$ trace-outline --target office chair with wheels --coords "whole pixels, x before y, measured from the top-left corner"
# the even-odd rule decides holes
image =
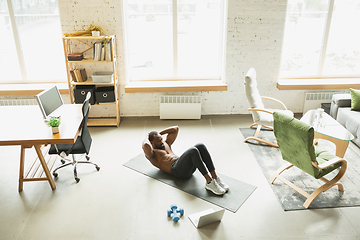
[[[88,117],[90,105],[89,101],[91,96],[91,92],[88,92],[83,104],[82,109],[83,117],[81,125],[81,135],[77,137],[75,144],[52,144],[49,150],[49,154],[56,154],[60,156],[63,164],[55,169],[53,172],[53,175],[56,179],[58,175],[57,170],[66,166],[73,165],[74,167],[74,177],[77,183],[81,180],[77,176],[77,169],[76,171],[77,164],[82,163],[91,164],[95,165],[98,172],[101,168],[96,164],[89,161],[90,157],[88,156],[92,140],[91,136],[88,129],[87,124]],[[87,161],[77,161],[75,158],[75,154],[85,154]],[[66,158],[70,153],[72,156],[72,160]],[[65,160],[70,161],[70,163],[65,163]]]

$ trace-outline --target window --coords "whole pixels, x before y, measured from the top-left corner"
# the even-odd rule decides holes
[[[129,75],[130,81],[139,80],[158,80],[211,79],[221,79],[223,52],[224,20],[224,0],[124,0],[126,21],[127,53]]]
[[[66,82],[66,74],[61,32],[61,27],[57,0],[0,0],[0,28],[2,32],[0,40],[0,82],[4,83],[45,82]]]
[[[360,4],[359,0],[288,0],[282,56],[281,71],[280,78],[303,77],[314,77],[318,78],[335,77],[349,77],[360,76],[360,35],[357,30],[360,22]]]

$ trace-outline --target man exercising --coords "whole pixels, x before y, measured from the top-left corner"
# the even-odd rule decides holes
[[[153,165],[163,171],[181,179],[190,178],[197,168],[206,180],[205,188],[217,195],[222,195],[229,190],[229,186],[225,183],[217,176],[213,162],[209,153],[204,144],[197,144],[187,150],[179,157],[173,153],[171,146],[176,139],[179,131],[179,126],[174,126],[165,129],[159,132],[151,131],[143,142],[142,147],[146,157]],[[166,135],[166,139],[164,143],[162,135]]]

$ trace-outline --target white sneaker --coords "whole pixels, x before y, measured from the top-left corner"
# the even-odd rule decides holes
[[[218,184],[227,192],[229,190],[229,186],[224,182],[222,180],[220,177],[218,177],[215,179]]]
[[[214,194],[219,195],[223,195],[226,191],[213,179],[210,183],[206,183],[205,189],[206,188],[208,190],[212,191]]]

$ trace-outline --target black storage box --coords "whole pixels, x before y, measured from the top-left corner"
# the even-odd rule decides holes
[[[109,86],[105,87],[97,87],[96,90],[96,99],[98,103],[104,103],[111,102],[115,102],[114,87],[115,86]]]
[[[76,85],[74,89],[74,91],[75,103],[80,104],[82,104],[84,101],[88,92],[91,92],[90,104],[94,105],[96,101],[95,90],[95,85]]]

